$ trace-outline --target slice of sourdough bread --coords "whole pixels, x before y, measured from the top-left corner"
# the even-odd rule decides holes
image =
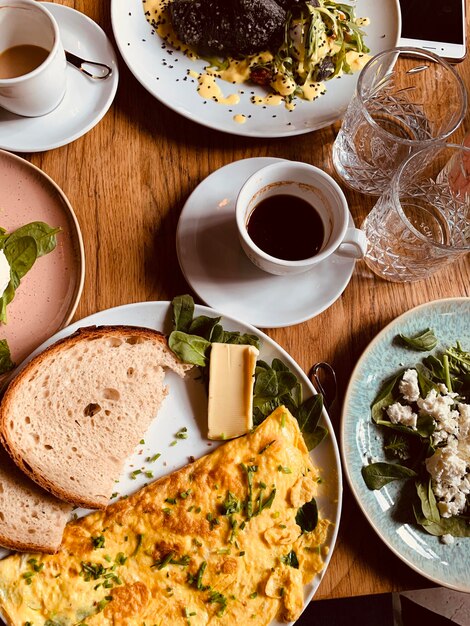
[[[17,468],[4,449],[0,445],[0,545],[12,549],[39,552],[56,552],[60,546],[65,525],[72,510],[72,506],[57,499],[42,489]]]
[[[132,452],[156,415],[167,392],[163,383],[165,370],[169,368],[182,376],[191,366],[182,363],[168,347],[165,337],[155,330],[129,326],[85,327],[68,338],[58,342],[32,360],[9,385],[0,407],[0,434],[5,447],[18,466],[35,481],[60,499],[88,508],[104,508],[108,503],[126,459]]]

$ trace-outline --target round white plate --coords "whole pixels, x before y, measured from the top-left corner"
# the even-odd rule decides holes
[[[411,503],[403,491],[403,482],[399,481],[388,484],[380,490],[369,491],[361,475],[361,468],[373,459],[385,460],[383,449],[383,433],[372,422],[370,408],[385,380],[404,367],[412,367],[428,354],[412,351],[395,344],[393,340],[399,332],[411,337],[431,327],[439,341],[437,349],[442,350],[460,340],[464,349],[470,349],[470,298],[455,298],[434,301],[414,308],[397,318],[384,328],[369,345],[361,357],[351,377],[343,408],[341,437],[344,468],[353,493],[366,517],[383,541],[396,555],[417,572],[438,584],[469,593],[470,583],[468,566],[470,557],[470,538],[456,538],[453,545],[442,544],[440,539],[427,533],[415,523]]]
[[[240,102],[232,107],[205,100],[197,94],[197,80],[186,76],[189,70],[202,71],[205,63],[201,61],[191,61],[183,54],[169,47],[163,47],[161,38],[153,33],[153,29],[145,18],[142,0],[112,0],[111,4],[113,29],[118,47],[126,63],[137,79],[152,95],[181,115],[206,126],[237,135],[260,137],[279,137],[305,133],[327,126],[342,116],[354,92],[358,74],[344,76],[326,83],[327,94],[314,102],[298,101],[296,107],[291,113],[283,105],[263,107],[252,104],[250,100],[252,95],[266,96],[266,89],[253,85],[233,85],[223,81],[218,81],[225,96],[235,93],[240,94]],[[397,44],[401,28],[401,20],[398,0],[356,0],[357,16],[370,17],[372,23],[367,28],[366,44],[374,55]],[[233,116],[242,114],[248,117],[245,124],[236,123]]]
[[[94,80],[89,78],[73,66],[67,64],[67,90],[64,98],[57,108],[45,116],[33,118],[21,117],[0,108],[0,148],[16,152],[28,153],[45,151],[68,144],[85,134],[99,122],[109,109],[116,93],[119,75],[116,55],[105,33],[95,22],[85,15],[71,8],[45,1],[44,4],[57,20],[63,45],[65,49],[82,58],[103,63],[111,67],[113,71],[110,77],[104,80]]]
[[[155,479],[174,471],[188,463],[191,456],[198,458],[212,451],[223,442],[208,441],[206,437],[207,427],[207,396],[197,368],[183,380],[172,372],[167,373],[165,379],[169,392],[158,415],[143,438],[145,443],[137,446],[133,456],[128,461],[115,491],[121,495],[129,494],[143,486],[148,479],[142,473],[133,480],[129,476],[134,469],[152,470]],[[322,517],[334,522],[327,541],[328,550],[323,571],[309,584],[305,586],[305,607],[311,599],[319,585],[331,558],[336,540],[341,512],[342,490],[341,468],[337,443],[330,419],[324,409],[322,421],[330,434],[311,454],[312,462],[321,469],[323,480],[316,500]],[[69,335],[84,326],[126,324],[146,327],[165,332],[171,331],[171,308],[169,302],[146,302],[121,306],[94,314],[63,329],[42,345],[30,358],[41,352],[52,343]],[[315,390],[305,374],[291,357],[275,342],[257,329],[228,317],[223,317],[221,323],[225,329],[256,334],[261,338],[260,358],[270,362],[274,358],[280,358],[297,377],[304,389],[304,397],[314,394]],[[175,439],[175,433],[183,427],[188,428],[188,439],[177,441],[177,445],[170,445]],[[219,316],[217,312],[206,307],[196,306],[195,315]],[[145,462],[146,457],[161,453],[161,457],[153,463]],[[282,626],[279,622],[273,621],[271,626]]]
[[[262,167],[281,160],[276,158],[262,157],[236,161],[217,170],[200,183],[187,200],[180,216],[176,235],[178,259],[185,278],[203,301],[224,313],[248,321],[255,326],[267,328],[283,327],[299,323],[318,315],[338,299],[350,281],[355,265],[355,260],[334,254],[311,270],[302,274],[287,276],[275,276],[262,271],[250,262],[240,247],[235,219],[235,205],[238,192],[245,180]],[[354,223],[350,215],[350,227]]]

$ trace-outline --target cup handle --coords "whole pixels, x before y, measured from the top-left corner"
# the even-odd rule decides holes
[[[365,256],[367,249],[367,239],[365,234],[362,230],[355,228],[349,228],[346,232],[345,238],[337,249],[335,254],[349,258],[361,259]]]

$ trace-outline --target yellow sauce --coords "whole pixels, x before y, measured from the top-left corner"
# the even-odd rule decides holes
[[[216,81],[214,77],[206,73],[197,74],[198,86],[198,94],[206,100],[211,100],[219,104],[229,105],[235,105],[239,103],[241,97],[237,94],[232,94],[228,96],[225,96]]]
[[[246,116],[242,114],[238,114],[233,116],[233,119],[236,123],[241,124],[245,124],[247,120]]]
[[[280,105],[283,101],[283,96],[276,94],[268,94],[266,97],[254,96],[251,97],[251,102],[256,105],[271,106],[276,106]]]
[[[198,81],[198,93],[203,99],[230,106],[238,104],[241,97],[237,94],[224,95],[216,80],[217,78],[232,84],[242,84],[250,80],[250,73],[253,66],[266,64],[273,60],[273,54],[267,51],[240,59],[226,58],[220,67],[208,61],[203,73],[192,71],[187,73]],[[304,42],[306,34],[298,24],[297,33],[298,44],[292,50],[298,62],[298,73],[304,84],[300,88],[291,77],[279,72],[274,75],[270,85],[275,94],[269,94],[265,97],[253,96],[250,101],[255,105],[270,106],[278,106],[283,102],[288,110],[294,110],[293,94],[307,101],[313,101],[326,92],[325,84],[312,81],[304,64],[305,49]],[[144,10],[146,18],[158,34],[166,43],[187,56],[190,60],[199,60],[197,53],[178,39],[173,29],[167,8],[170,0],[144,0]],[[320,44],[317,48],[315,57],[310,62],[319,63],[326,55],[338,53],[339,47],[337,43],[324,32],[319,34]],[[345,59],[353,73],[360,71],[371,57],[354,51],[348,51]],[[370,25],[370,18],[356,18],[356,23],[361,27]],[[246,123],[245,115],[235,115],[233,119],[237,123]]]

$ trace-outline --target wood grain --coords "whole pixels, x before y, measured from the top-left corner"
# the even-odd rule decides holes
[[[169,299],[178,294],[191,292],[178,267],[175,246],[176,225],[184,201],[196,185],[212,171],[234,160],[256,156],[272,156],[305,161],[323,168],[332,175],[331,148],[340,124],[298,137],[272,140],[240,138],[203,128],[179,116],[155,100],[134,78],[121,59],[119,89],[112,108],[100,123],[86,135],[68,146],[45,153],[26,156],[55,180],[67,194],[76,212],[84,237],[87,268],[84,292],[75,319],[103,309],[131,302]],[[424,282],[412,284],[393,284],[377,278],[362,262],[358,263],[350,284],[336,303],[315,319],[289,328],[268,330],[268,334],[289,352],[306,371],[319,359],[333,364],[338,376],[340,396],[330,412],[338,434],[342,399],[352,370],[358,358],[374,335],[396,316],[417,305],[431,300],[453,296],[470,296],[470,259],[466,257]],[[345,485],[344,508],[337,547],[316,598],[329,598],[425,587],[432,585],[404,564],[387,549],[368,524]],[[83,12],[99,23],[114,42],[110,21],[110,3],[102,0],[60,0],[64,4]],[[359,225],[373,204],[373,200],[345,189],[355,223]],[[470,57],[457,67],[468,89],[470,85],[470,62]],[[470,128],[470,119],[469,114],[453,139],[459,142]]]

